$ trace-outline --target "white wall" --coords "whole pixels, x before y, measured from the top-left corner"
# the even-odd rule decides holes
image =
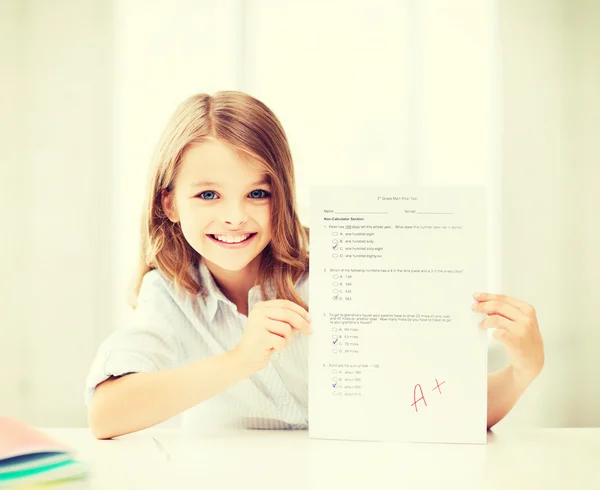
[[[504,275],[505,293],[523,299],[536,307],[541,330],[545,341],[547,361],[542,374],[506,421],[514,424],[531,423],[543,425],[561,425],[569,420],[570,406],[559,401],[573,380],[572,364],[564,361],[572,357],[573,339],[563,327],[573,297],[563,286],[565,277],[562,265],[564,228],[567,224],[566,217],[573,214],[569,206],[571,195],[564,186],[563,173],[568,140],[564,130],[566,111],[565,91],[567,82],[567,39],[565,27],[564,2],[557,0],[541,0],[533,2],[511,1],[500,2],[500,20],[503,51],[504,132],[503,139],[503,223]]]
[[[600,125],[597,88],[600,84],[598,72],[600,38],[597,27],[600,23],[598,2],[547,0],[524,2],[511,0],[499,2],[504,65],[503,212],[504,285],[506,293],[522,298],[535,306],[546,347],[546,364],[542,374],[503,423],[515,425],[567,426],[600,425],[599,388],[595,380],[600,373],[598,354],[600,320],[593,308],[598,302],[598,245],[597,214],[600,208],[595,186],[599,182],[597,130]]]
[[[2,268],[1,381],[0,412],[18,415],[36,424],[51,425],[83,425],[86,419],[82,404],[84,378],[97,343],[104,334],[110,322],[109,286],[111,229],[110,212],[112,197],[111,139],[112,15],[110,2],[92,2],[27,0],[2,3],[2,28],[8,38],[1,48],[18,71],[16,80],[8,84],[8,121],[3,121],[9,138],[2,146],[2,205],[3,215],[10,217],[3,223],[1,264]]]
[[[26,378],[24,358],[26,344],[22,331],[26,324],[24,317],[27,313],[25,295],[21,294],[27,282],[23,272],[26,265],[26,251],[21,242],[27,227],[26,221],[22,217],[29,214],[29,205],[22,195],[22,182],[26,174],[20,150],[24,142],[22,133],[19,129],[25,119],[20,110],[26,96],[20,88],[22,83],[22,58],[14,46],[23,46],[24,38],[22,28],[23,15],[17,1],[0,2],[0,60],[4,60],[4,69],[0,71],[0,108],[0,191],[0,207],[3,216],[0,234],[0,274],[2,278],[0,288],[0,411],[14,416],[24,412],[25,402],[22,393],[25,388]]]
[[[280,118],[289,138],[295,162],[298,185],[298,199],[303,210],[308,210],[310,185],[379,185],[408,183],[410,170],[408,136],[410,113],[410,70],[408,17],[410,13],[408,3],[387,0],[346,2],[334,1],[281,2],[276,0],[257,0],[246,3],[246,7],[245,88],[273,108]]]
[[[570,88],[567,93],[571,112],[569,133],[571,140],[569,151],[567,180],[577,182],[572,198],[574,211],[572,217],[576,237],[565,251],[567,257],[577,259],[570,263],[571,281],[568,286],[574,294],[572,320],[565,321],[564,329],[576,329],[576,357],[571,358],[575,366],[574,390],[572,403],[576,414],[575,425],[600,425],[600,316],[597,311],[600,304],[600,55],[600,2],[593,0],[580,0],[569,9],[568,24],[570,39]]]

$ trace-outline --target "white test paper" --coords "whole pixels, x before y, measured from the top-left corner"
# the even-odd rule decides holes
[[[471,310],[473,292],[487,290],[487,213],[485,189],[480,187],[326,187],[311,188],[310,290],[309,301],[313,333],[309,340],[309,438],[456,443],[485,443],[487,439],[487,332],[477,326],[485,315]]]

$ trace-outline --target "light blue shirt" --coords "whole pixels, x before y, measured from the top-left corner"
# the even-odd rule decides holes
[[[110,377],[128,373],[156,371],[177,367],[232,350],[240,342],[247,319],[219,289],[205,263],[201,260],[198,272],[208,294],[205,298],[190,299],[178,294],[171,282],[156,269],[145,274],[140,290],[137,307],[132,316],[132,324],[118,329],[102,343],[94,360],[86,381],[85,398],[88,406],[96,385]],[[308,425],[308,337],[296,331],[291,343],[280,353],[273,354],[267,367],[186,411],[182,418],[184,428],[193,432],[201,432],[219,427],[269,429],[306,429]],[[297,293],[308,303],[308,272],[296,284]],[[256,302],[264,300],[258,285],[249,291],[248,304],[250,312]],[[266,293],[274,299],[273,289],[269,286]]]

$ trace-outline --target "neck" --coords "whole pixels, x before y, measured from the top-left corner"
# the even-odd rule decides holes
[[[237,271],[231,271],[220,267],[212,262],[206,261],[207,266],[214,278],[216,283],[226,297],[236,305],[240,313],[248,315],[248,292],[256,285],[261,258],[260,253],[256,258],[251,261],[244,269]]]

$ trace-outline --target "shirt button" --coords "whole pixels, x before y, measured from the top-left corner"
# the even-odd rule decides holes
[[[285,397],[282,399],[282,403],[286,405],[290,403],[290,399],[289,397]]]

